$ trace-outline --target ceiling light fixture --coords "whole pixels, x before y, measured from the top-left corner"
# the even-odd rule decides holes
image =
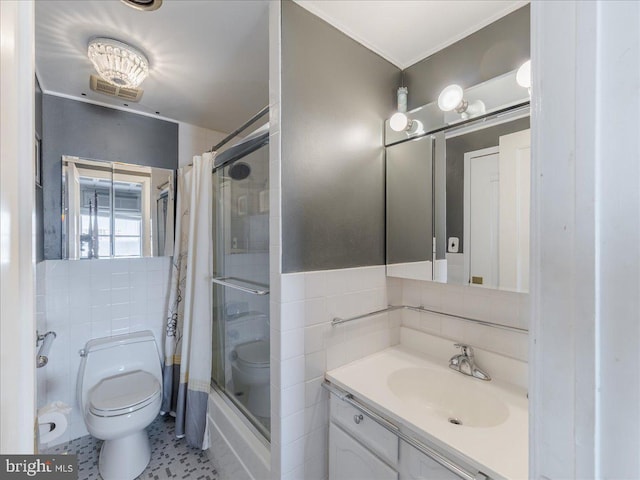
[[[516,80],[519,85],[524,88],[528,88],[529,94],[531,94],[531,60],[528,60],[522,64],[517,71],[516,76]]]
[[[464,92],[461,86],[455,84],[451,84],[442,90],[438,98],[438,105],[441,110],[445,112],[454,111],[454,110],[464,118],[484,113],[486,109],[484,103],[480,100],[470,103],[464,99]]]
[[[406,114],[407,108],[407,103],[408,87],[399,87],[397,91],[397,112],[393,114],[389,120],[389,125],[391,129],[398,132],[407,131],[411,133],[415,133],[422,129],[422,125],[420,121],[409,119]]]
[[[106,81],[118,87],[133,88],[137,88],[148,75],[149,69],[149,64],[145,55],[137,49],[117,40],[99,37],[91,40],[88,45],[88,56],[100,76]]]

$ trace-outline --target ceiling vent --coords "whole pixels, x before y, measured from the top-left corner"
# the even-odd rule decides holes
[[[162,4],[162,0],[120,0],[125,4],[129,6],[138,10],[145,11],[153,11],[158,9]]]
[[[130,88],[118,87],[104,80],[96,75],[90,75],[90,87],[93,91],[131,102],[139,102],[143,94],[143,90]]]

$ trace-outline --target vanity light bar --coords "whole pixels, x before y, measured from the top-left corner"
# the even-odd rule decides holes
[[[499,125],[520,119],[530,117],[531,109],[529,103],[522,106],[515,107],[476,119],[457,126],[454,126],[444,130],[445,135],[445,139],[449,139],[477,131],[482,129]]]
[[[374,316],[384,313],[402,309],[406,309],[422,313],[430,313],[444,316],[451,317],[465,321],[483,325],[489,327],[522,333],[527,333],[528,329],[519,328],[472,318],[438,311],[425,308],[422,306],[417,306],[401,305],[397,306],[389,305],[387,308],[347,318],[336,317],[332,319],[331,325],[335,326],[339,324]]]

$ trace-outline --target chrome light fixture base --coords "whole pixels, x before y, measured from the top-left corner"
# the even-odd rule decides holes
[[[153,11],[159,9],[162,5],[162,0],[121,0],[124,4],[130,7],[140,11]]]

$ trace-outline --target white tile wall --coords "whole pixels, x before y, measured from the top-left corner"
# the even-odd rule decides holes
[[[487,327],[440,315],[399,311],[332,327],[330,323],[334,317],[348,317],[384,308],[389,304],[421,305],[441,311],[521,327],[528,325],[528,295],[460,287],[430,282],[414,281],[386,277],[384,266],[279,275],[272,271],[272,347],[272,412],[272,456],[272,468],[276,467],[279,475],[272,478],[299,478],[323,480],[327,478],[327,429],[329,414],[327,393],[321,387],[325,372],[400,342],[400,324],[420,331],[434,334],[447,340],[463,341],[483,349],[523,361],[527,360],[527,334]]]
[[[279,297],[273,296],[274,288],[272,283],[272,303],[279,298],[272,307],[272,364],[276,371],[272,373],[272,383],[276,386],[272,396],[273,413],[272,420],[272,455],[279,457],[273,461],[280,473],[280,478],[299,478],[323,480],[327,478],[328,396],[321,386],[324,372],[398,343],[400,319],[399,313],[385,314],[332,327],[331,320],[335,317],[349,317],[385,308],[389,299],[384,265],[349,269],[275,275]],[[399,291],[396,286],[393,291],[396,296]]]
[[[405,305],[422,306],[442,312],[469,317],[480,320],[527,329],[529,322],[529,294],[494,290],[463,286],[410,280],[394,279],[397,285],[393,288],[400,288],[401,303]],[[467,343],[489,351],[524,361],[528,361],[528,336],[526,332],[521,333],[493,328],[441,315],[404,310],[402,314],[402,325],[411,328],[443,337],[455,341]]]
[[[50,445],[62,443],[87,434],[81,414],[76,403],[76,378],[80,360],[78,352],[90,339],[144,330],[152,330],[161,352],[164,346],[163,333],[170,277],[170,256],[153,258],[93,260],[50,260],[39,263],[36,269],[37,294],[36,298],[38,329],[53,330],[57,335],[50,352],[48,365],[38,370],[38,407],[54,401],[61,401],[72,406],[69,428],[65,434]]]
[[[528,365],[526,361],[519,360],[484,350],[480,348],[475,348],[474,353],[477,364],[491,376],[492,380],[501,380],[517,386],[525,390],[528,388]],[[435,359],[440,365],[447,366],[451,357],[460,352],[453,348],[452,342],[445,338],[402,326],[400,330],[401,346],[428,355],[431,359]]]
[[[272,271],[271,339],[272,371],[272,469],[278,469],[275,478],[299,478],[323,480],[327,478],[327,450],[328,396],[321,386],[325,372],[398,343],[400,338],[400,324],[453,341],[462,341],[495,353],[526,361],[528,342],[526,334],[492,328],[440,315],[401,311],[381,315],[332,327],[330,323],[334,317],[348,317],[384,308],[388,304],[422,305],[441,311],[526,328],[528,321],[528,295],[393,278],[386,278],[384,266],[280,275]]]

